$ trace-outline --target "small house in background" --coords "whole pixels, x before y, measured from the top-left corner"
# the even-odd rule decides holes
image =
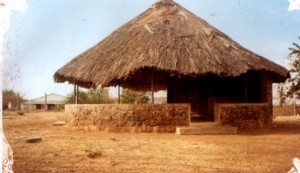
[[[22,110],[57,110],[64,109],[64,106],[66,102],[67,98],[67,97],[60,95],[52,93],[52,94],[47,95],[31,100],[27,102],[22,105]]]

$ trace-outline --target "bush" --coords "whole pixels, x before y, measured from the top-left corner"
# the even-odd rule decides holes
[[[18,110],[17,115],[25,115],[25,112],[23,111],[19,111]]]
[[[89,147],[89,148],[85,150],[86,155],[90,158],[92,158],[101,157],[103,153],[102,152],[100,149],[96,150],[92,148],[92,146]]]

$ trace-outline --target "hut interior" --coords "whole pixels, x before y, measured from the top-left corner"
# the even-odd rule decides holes
[[[229,77],[223,78],[219,76],[211,74],[206,76],[202,76],[194,78],[170,78],[168,85],[168,90],[167,95],[168,103],[191,103],[192,120],[197,121],[214,121],[214,105],[217,103],[267,103],[272,106],[272,85],[271,76],[264,72],[255,71],[251,71],[238,77]]]

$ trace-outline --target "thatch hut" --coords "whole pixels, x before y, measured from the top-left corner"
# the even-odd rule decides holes
[[[272,82],[281,82],[290,76],[288,71],[284,68],[263,57],[256,54],[240,45],[223,33],[172,0],[160,0],[147,10],[112,33],[106,38],[69,62],[54,74],[54,81],[60,83],[64,82],[75,83],[82,87],[88,88],[98,86],[108,87],[113,86],[120,86],[141,91],[150,91],[167,90],[168,103],[190,103],[192,111],[204,119],[213,119],[214,103],[234,102],[247,103],[267,103],[272,104]]]

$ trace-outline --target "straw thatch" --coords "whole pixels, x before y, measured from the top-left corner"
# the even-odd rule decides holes
[[[270,73],[274,81],[282,81],[290,76],[288,71],[284,68],[244,48],[223,33],[213,27],[203,20],[171,0],[161,0],[137,17],[118,29],[93,47],[78,56],[57,71],[54,75],[55,82],[68,82],[72,83],[76,80],[78,85],[83,87],[102,86],[112,86],[119,85],[135,89],[143,90],[150,89],[152,79],[154,79],[154,90],[165,89],[170,77],[197,77],[212,74],[222,77],[230,77],[239,76],[250,71],[264,71]]]

